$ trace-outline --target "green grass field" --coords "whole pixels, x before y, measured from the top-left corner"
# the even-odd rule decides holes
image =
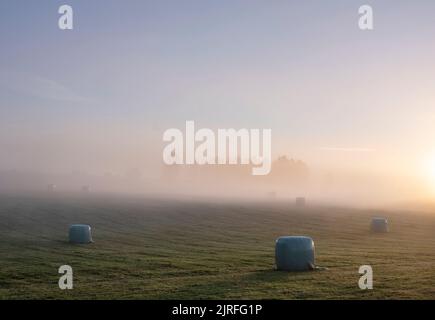
[[[61,197],[53,198],[0,196],[0,299],[294,299],[435,299],[435,215],[412,212],[388,212],[326,207],[310,207],[298,209],[291,204],[281,203],[219,203],[95,197],[87,199]],[[281,235],[308,235],[314,239],[316,247],[316,263],[328,270],[299,273],[274,272],[274,240]],[[89,223],[93,228],[94,243],[89,245],[72,245],[67,242],[68,226],[73,223]],[[358,288],[358,267],[365,264],[372,265],[374,273],[374,289],[363,291]],[[56,271],[63,264],[71,265],[74,271],[74,290],[60,290],[57,283],[60,276]],[[369,232],[370,218],[375,215],[383,215],[389,218],[391,229],[390,234],[376,235]]]

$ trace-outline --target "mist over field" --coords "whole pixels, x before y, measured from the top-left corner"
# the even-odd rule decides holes
[[[333,2],[326,6],[317,1],[304,2],[284,1],[270,6],[261,1],[251,1],[248,7],[241,1],[219,3],[130,1],[126,6],[120,1],[76,1],[72,4],[78,19],[73,30],[58,30],[56,1],[26,3],[27,10],[22,10],[23,1],[3,1],[0,7],[0,58],[0,192],[42,192],[50,185],[56,185],[56,192],[75,192],[84,188],[91,192],[198,196],[291,199],[302,194],[311,200],[350,205],[388,205],[394,203],[428,201],[435,198],[434,92],[433,2],[382,1],[376,4],[375,30],[363,31],[358,28],[359,1]],[[170,128],[183,129],[186,120],[194,120],[199,128],[271,129],[273,169],[269,176],[253,178],[245,166],[184,166],[166,167],[162,159],[163,133]]]
[[[361,0],[266,1],[262,0],[48,0],[42,1],[0,0],[0,299],[435,299],[435,44],[434,1],[379,0],[364,6]]]
[[[250,165],[168,165],[156,163],[145,167],[135,167],[116,172],[112,171],[93,173],[77,170],[62,172],[51,170],[55,164],[40,171],[20,170],[5,170],[0,172],[0,192],[19,194],[41,194],[52,195],[70,193],[91,193],[98,194],[113,193],[148,197],[155,196],[170,198],[188,197],[195,198],[261,200],[269,201],[276,200],[290,200],[302,195],[314,203],[325,203],[337,205],[374,207],[379,206],[391,206],[411,202],[430,202],[430,198],[424,196],[424,187],[415,180],[370,173],[366,174],[349,171],[318,169],[310,167],[307,163],[282,156],[274,160],[271,173],[266,176],[252,176]]]

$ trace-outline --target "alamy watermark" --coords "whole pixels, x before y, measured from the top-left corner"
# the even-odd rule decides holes
[[[361,30],[374,30],[373,14],[373,10],[372,6],[365,4],[366,5],[361,5],[358,9],[359,16],[358,21],[358,25]],[[58,9],[58,13],[61,15],[58,20],[58,25],[59,29],[64,30],[73,30],[73,7],[67,4],[63,4]]]
[[[59,278],[58,285],[61,290],[64,290],[69,289],[69,290],[73,289],[73,271],[71,266],[67,265],[63,265],[59,267],[58,272],[58,273],[63,275]]]
[[[59,29],[64,30],[73,30],[73,8],[69,5],[63,5],[59,7],[58,12],[61,15],[58,21],[58,25]]]
[[[373,270],[371,266],[369,265],[363,265],[359,267],[359,274],[362,274],[358,282],[358,285],[361,290],[372,290],[373,288]]]
[[[246,165],[252,165],[252,175],[266,175],[270,173],[271,169],[271,129],[218,129],[216,135],[213,130],[206,128],[202,128],[195,132],[195,125],[194,121],[186,121],[185,134],[179,129],[173,128],[166,130],[163,135],[163,142],[171,142],[163,149],[163,160],[166,165],[180,165],[184,164],[189,165],[226,165],[224,164],[235,165],[239,164]]]
[[[361,7],[360,5],[358,12],[360,15],[358,22],[358,25],[361,30],[373,30],[374,28],[373,13],[373,8],[369,5],[362,5]]]

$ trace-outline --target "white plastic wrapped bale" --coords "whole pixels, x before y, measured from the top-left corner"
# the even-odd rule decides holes
[[[371,223],[371,231],[377,233],[387,233],[389,230],[388,224],[388,220],[386,218],[378,217],[373,217]]]
[[[278,270],[289,271],[307,271],[315,269],[315,252],[314,241],[310,237],[302,236],[284,236],[276,239],[275,254],[276,266]]]
[[[91,232],[91,228],[89,225],[81,224],[75,224],[70,226],[69,231],[69,241],[70,243],[79,244],[85,244],[93,242]]]

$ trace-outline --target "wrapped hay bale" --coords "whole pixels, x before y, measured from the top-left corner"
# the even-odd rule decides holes
[[[314,242],[310,237],[300,236],[285,236],[277,239],[276,241],[275,254],[276,266],[278,270],[289,271],[307,271],[315,269],[315,255]]]
[[[69,231],[69,241],[70,243],[81,244],[85,244],[93,242],[91,232],[91,228],[89,225],[79,224],[75,224],[70,226]]]
[[[388,225],[388,221],[386,218],[378,217],[373,217],[371,223],[371,231],[375,233],[387,233],[389,230]]]

